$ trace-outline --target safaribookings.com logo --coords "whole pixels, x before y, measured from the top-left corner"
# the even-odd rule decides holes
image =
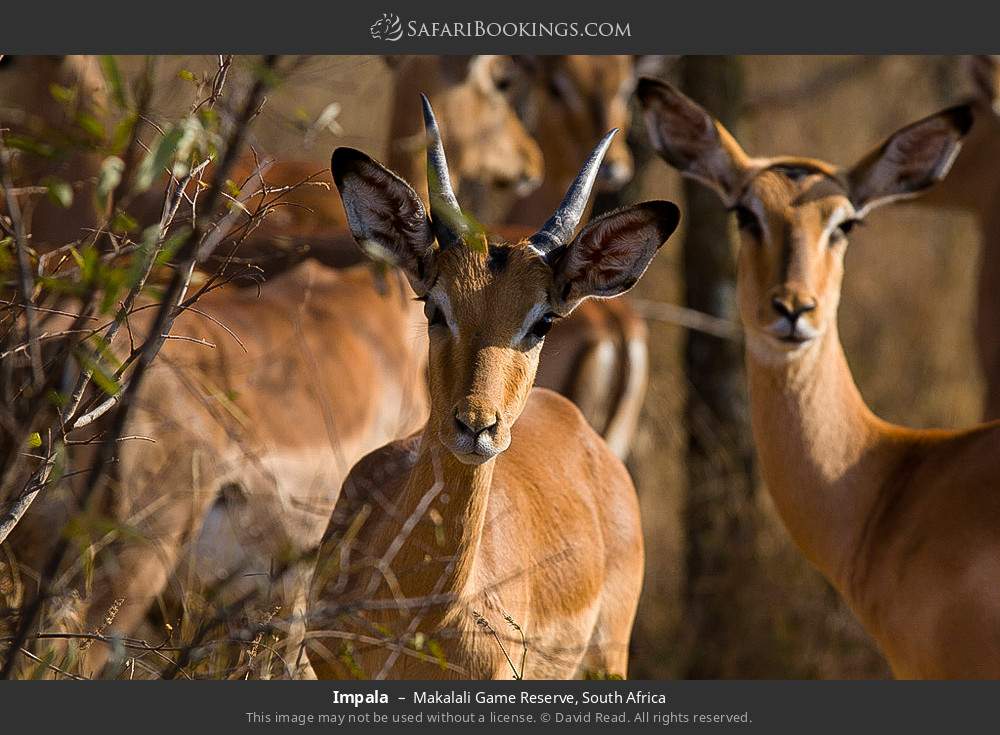
[[[376,40],[382,40],[394,42],[399,40],[403,34],[402,24],[398,15],[391,13],[383,13],[380,19],[370,26],[370,33],[372,38]]]
[[[588,22],[566,21],[493,22],[477,21],[424,22],[411,19],[404,24],[395,13],[383,13],[381,17],[369,27],[372,39],[394,42],[405,36],[409,38],[575,38],[579,37],[598,38],[631,38],[630,23],[618,21]]]

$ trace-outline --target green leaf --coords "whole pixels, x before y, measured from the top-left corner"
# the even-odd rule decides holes
[[[100,309],[103,314],[111,314],[115,309],[119,296],[123,289],[126,278],[126,270],[122,268],[109,269],[104,278],[104,287],[101,299]]]
[[[5,138],[5,145],[9,148],[31,153],[48,158],[55,156],[56,152],[56,148],[52,144],[23,135],[10,135]]]
[[[428,649],[431,654],[436,660],[440,668],[443,670],[447,670],[447,660],[443,649],[439,643],[434,639],[430,639],[427,644]]]
[[[111,230],[117,233],[132,232],[138,228],[138,221],[127,213],[121,210],[117,210],[111,224]]]
[[[339,652],[338,657],[339,661],[346,667],[352,676],[358,679],[362,679],[366,678],[364,673],[357,663],[354,654],[354,650],[352,645],[348,643],[344,643]]]
[[[588,670],[590,669],[584,671],[584,680],[601,680],[606,681],[623,680],[623,676],[615,673],[610,673],[604,670]]]
[[[115,57],[110,55],[102,55],[100,58],[100,63],[105,79],[112,94],[112,97],[120,109],[124,109],[128,106],[121,74]]]
[[[0,273],[4,273],[10,270],[13,266],[15,261],[14,252],[14,240],[10,237],[0,238]]]
[[[92,513],[81,513],[74,516],[63,528],[63,535],[78,544],[81,549],[90,546],[93,539],[97,539],[110,534],[114,534],[127,539],[138,541],[147,540],[138,527],[124,523],[110,517]]]
[[[203,126],[207,129],[215,130],[218,126],[219,122],[219,114],[214,108],[204,107],[199,110],[198,115]]]
[[[76,98],[76,89],[63,86],[56,83],[51,83],[49,86],[50,95],[58,102],[65,105],[72,104]]]
[[[72,186],[67,182],[61,179],[54,177],[46,177],[42,183],[46,187],[48,196],[50,200],[64,208],[69,208],[73,205],[74,194]]]
[[[485,227],[473,216],[467,212],[463,212],[460,216],[461,217],[459,227],[456,231],[464,231],[464,240],[467,246],[474,251],[483,254],[488,254],[488,238]]]
[[[125,166],[124,161],[116,156],[109,156],[102,161],[98,177],[96,192],[96,196],[99,202],[103,204],[120,183]]]
[[[110,145],[111,151],[121,154],[126,148],[132,135],[134,128],[138,120],[137,113],[130,113],[123,118],[115,127]]]
[[[42,440],[39,432],[33,432],[28,436],[27,445],[30,448],[37,448],[42,446]]]
[[[136,190],[140,192],[147,190],[158,176],[163,172],[171,161],[184,134],[184,129],[180,126],[175,126],[168,130],[159,140],[142,161],[136,174],[135,183]]]
[[[93,244],[87,244],[81,251],[75,248],[71,248],[70,252],[80,270],[80,282],[88,285],[93,284],[97,275],[100,265],[99,254]]]
[[[170,263],[179,249],[187,239],[190,233],[190,228],[185,226],[170,235],[164,242],[160,251],[157,256],[156,261],[156,265],[165,265]]]
[[[86,370],[92,372],[92,378],[94,382],[103,392],[109,396],[117,395],[120,391],[121,387],[112,374],[107,371],[104,367],[91,357],[78,349],[77,354],[77,358],[82,367]]]
[[[112,350],[110,345],[106,339],[100,335],[94,335],[87,341],[95,347],[96,352],[101,356],[104,361],[108,363],[116,370],[120,369],[123,366],[121,362]]]
[[[62,295],[71,295],[77,297],[83,297],[87,292],[87,287],[83,284],[75,280],[70,280],[61,277],[57,278],[47,276],[43,276],[38,279],[37,283],[43,290]]]
[[[72,245],[69,250],[71,256],[74,260],[76,264],[79,269],[83,270],[85,264],[83,256],[77,248]]]
[[[159,225],[155,224],[143,229],[138,239],[138,249],[135,257],[131,258],[126,284],[129,289],[138,284],[145,272],[146,268],[156,249],[159,236]]]
[[[198,83],[196,75],[192,72],[186,69],[181,69],[178,73],[178,78],[187,81],[194,83]]]
[[[76,117],[76,124],[87,134],[91,137],[98,140],[103,140],[105,133],[104,124],[93,115],[87,112],[80,112]]]

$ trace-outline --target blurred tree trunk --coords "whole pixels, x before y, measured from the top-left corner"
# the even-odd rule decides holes
[[[647,541],[647,564],[639,607],[630,645],[629,674],[632,678],[662,680],[684,675],[684,656],[678,655],[677,637],[684,618],[683,582],[684,566],[684,539],[681,508],[685,484],[683,469],[685,439],[682,435],[683,379],[682,358],[684,333],[675,324],[649,319],[649,384],[639,428],[627,464],[639,494],[644,537]],[[658,197],[681,202],[680,178],[662,162],[650,143],[638,103],[633,99],[631,121],[626,133],[636,169],[632,180],[618,191],[600,191],[595,198],[594,215]],[[674,303],[680,302],[679,234],[664,246],[630,296]],[[676,58],[646,57],[640,61],[639,73],[676,82]]]
[[[711,678],[737,675],[733,668],[746,628],[738,600],[754,553],[755,525],[753,455],[741,344],[690,330],[686,339],[685,366],[688,384],[686,419],[689,434],[686,470],[688,487],[685,511],[686,565],[684,634],[687,638],[687,678]],[[684,180],[685,228],[682,259],[686,306],[723,318],[737,319],[734,226],[716,194],[697,182]],[[739,114],[743,105],[743,77],[740,58],[730,56],[689,56],[681,60],[681,88],[739,137]]]

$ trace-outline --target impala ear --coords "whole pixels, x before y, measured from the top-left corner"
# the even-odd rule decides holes
[[[727,206],[732,205],[749,164],[749,158],[729,132],[705,110],[670,84],[644,76],[639,80],[636,90],[652,145],[666,162],[687,176],[695,179],[716,190]]]
[[[401,268],[406,274],[419,294],[425,287],[433,265],[434,253],[434,235],[423,205],[415,191],[402,179],[365,154],[355,149],[341,147],[334,151],[331,162],[333,178],[342,198],[350,230],[360,248],[369,258]]]
[[[629,290],[644,273],[656,252],[675,230],[681,216],[677,205],[667,201],[651,201],[632,206],[598,217],[583,228],[569,245],[564,248],[553,266],[554,274],[553,308],[559,315],[566,316],[583,300],[590,297],[607,298],[617,296]]]
[[[873,208],[894,200],[913,197],[946,176],[961,147],[961,141],[973,124],[972,105],[961,105],[950,108],[906,126],[892,135],[879,147],[867,155],[846,173],[850,197],[859,217],[863,216]]]
[[[1000,57],[993,55],[973,55],[965,58],[965,65],[967,74],[973,86],[975,95],[978,100],[990,107],[994,107],[1000,95]]]

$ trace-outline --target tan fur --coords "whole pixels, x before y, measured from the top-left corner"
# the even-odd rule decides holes
[[[143,522],[143,533],[153,541],[154,553],[131,542],[107,555],[111,566],[102,569],[88,617],[99,621],[112,600],[124,595],[127,603],[116,619],[116,630],[128,633],[174,569],[177,588],[195,580],[197,588],[247,564],[259,571],[270,566],[270,561],[308,548],[316,516],[326,520],[325,502],[331,505],[342,475],[359,454],[407,430],[386,401],[399,400],[399,380],[411,380],[412,415],[421,420],[422,385],[412,385],[420,350],[384,352],[376,370],[365,361],[379,345],[335,337],[339,324],[314,315],[301,321],[302,334],[321,341],[312,346],[312,357],[317,363],[348,364],[356,376],[377,377],[380,370],[396,371],[393,389],[376,380],[363,387],[335,378],[336,369],[317,378],[317,372],[302,360],[283,366],[262,389],[258,383],[242,384],[235,363],[266,364],[263,356],[288,344],[276,329],[267,329],[275,317],[248,292],[209,296],[203,308],[222,321],[233,325],[255,355],[218,364],[196,360],[188,366],[186,355],[194,357],[210,348],[169,341],[163,353],[165,365],[184,365],[178,376],[157,367],[147,389],[153,414],[140,413],[127,431],[159,438],[159,446],[129,446],[121,464],[129,468],[128,481],[113,489],[108,513],[117,520],[126,520],[150,505],[150,493],[156,493],[158,510]],[[264,287],[264,301],[289,313],[295,300],[313,292],[303,282],[337,277],[316,264],[303,265]],[[311,208],[313,220],[298,215],[305,209],[285,208],[277,221],[284,233],[325,231],[334,218],[321,189],[305,188],[299,203]],[[380,279],[348,297],[331,301],[331,313],[365,312],[374,291],[387,288]],[[237,348],[223,330],[196,324],[186,317],[177,325],[180,333],[210,339],[221,353]],[[315,173],[308,163],[277,163],[268,177],[276,185],[295,183]],[[255,406],[268,406],[284,378],[295,392],[284,393],[279,407],[296,406],[295,418],[305,417],[301,426],[278,410],[250,410]],[[27,520],[22,535],[34,539],[24,554],[28,563],[41,558],[48,547],[44,531],[36,535]],[[317,402],[323,391],[302,394],[299,387],[320,380],[333,380],[328,406]],[[383,314],[388,323],[405,324],[413,308],[410,304],[397,315]],[[224,383],[239,396],[231,406],[225,399],[215,406]],[[234,501],[220,503],[220,487],[237,487]],[[163,416],[156,397],[174,396],[173,403]],[[245,161],[233,176],[240,180],[251,173]],[[305,431],[306,443],[285,433],[297,428]],[[50,524],[53,511],[39,507],[38,516]],[[569,322],[555,332],[572,335],[575,330]],[[94,646],[96,668],[106,650]],[[599,305],[585,304],[580,313],[602,309]],[[327,449],[307,450],[308,442],[318,442]],[[354,420],[360,407],[367,408],[364,420]],[[277,595],[287,605],[290,595],[286,589]],[[62,519],[72,506],[54,511]],[[176,494],[163,495],[162,488],[176,488]],[[305,406],[289,398],[306,397]],[[181,553],[188,541],[194,551]],[[353,397],[360,406],[344,405]],[[267,581],[264,575],[249,581]]]
[[[528,93],[535,128],[547,142],[554,177],[531,202],[534,209],[554,207],[601,125],[624,126],[627,111],[623,94],[631,77],[630,57],[572,57],[544,59],[529,72],[509,56],[465,58],[409,57],[400,65],[394,85],[395,106],[390,147],[392,166],[412,181],[423,180],[423,136],[419,130],[415,90],[426,90],[449,131],[448,151],[456,186],[487,204],[512,187],[537,187],[542,175],[542,153],[511,105]],[[589,302],[567,322],[556,325],[540,369],[539,384],[557,390],[577,403],[592,426],[609,438],[613,450],[624,459],[628,454],[648,379],[644,322],[626,303]],[[289,187],[310,181],[283,195],[281,202],[241,245],[235,256],[256,262],[270,278],[309,256],[333,268],[356,264],[361,256],[347,230],[342,205],[331,193],[332,182],[327,163],[280,159],[269,167],[264,177],[270,187]],[[9,69],[0,69],[0,87],[4,92],[0,121],[9,118],[15,130],[58,131],[68,127],[64,108],[53,99],[48,89],[53,83],[76,88],[81,108],[101,117],[110,106],[96,56],[18,57]],[[90,197],[102,158],[94,154],[78,153],[59,163],[23,170],[23,182],[35,184],[52,172],[79,184],[73,207],[66,212],[43,196],[23,199],[32,202],[32,245],[41,253],[83,237],[99,224]],[[156,186],[129,204],[129,213],[143,224],[158,220],[162,206],[161,187]],[[620,135],[608,151],[606,164],[620,171],[631,167],[629,150]],[[229,178],[241,184],[252,178],[258,162],[246,156],[237,162]],[[564,97],[552,97],[550,84],[556,76],[564,80]],[[499,229],[511,241],[528,233],[520,226]],[[226,244],[217,251],[220,259],[230,255]],[[251,210],[260,203],[259,195],[246,202]]]
[[[518,71],[509,57],[499,56],[460,57],[412,56],[405,58],[396,73],[396,91],[390,134],[389,166],[407,180],[415,183],[418,193],[426,195],[423,137],[420,121],[418,90],[430,98],[442,120],[448,122],[449,133],[446,148],[451,167],[450,172],[457,192],[470,210],[487,222],[495,219],[488,206],[498,189],[533,190],[541,182],[543,170],[542,152],[509,104],[498,84],[515,83]]]
[[[856,215],[853,201],[868,209],[878,203],[857,201],[879,180],[888,199],[901,193],[889,171],[894,165],[902,180],[925,185],[916,172],[946,173],[932,161],[958,144],[941,144],[938,136],[965,113],[947,111],[909,127],[924,134],[896,136],[887,143],[888,157],[869,156],[848,172],[818,160],[798,159],[799,171],[793,174],[773,165],[789,159],[748,159],[728,136],[706,146],[729,151],[713,160],[744,161],[744,165],[721,164],[740,186],[722,189],[732,203],[750,212],[738,258],[739,311],[746,331],[748,375],[754,436],[768,489],[794,541],[839,591],[880,646],[898,678],[995,678],[1000,676],[1000,458],[1000,423],[986,424],[962,431],[915,430],[889,424],[871,413],[855,385],[838,336],[837,319],[846,240],[833,226]],[[668,112],[671,104],[694,105],[664,86],[662,107],[652,84],[647,87],[646,106],[652,128],[663,114],[673,118],[660,129],[671,129],[675,140],[707,141]],[[812,338],[799,342],[780,341],[790,327],[777,317],[776,300],[784,310],[812,304],[792,332]],[[727,172],[710,165],[701,170],[710,181],[723,181]],[[666,134],[657,145],[673,146]],[[847,190],[844,182],[867,182]],[[962,130],[947,133],[956,141]]]
[[[271,580],[269,574],[318,544],[346,473],[355,460],[391,439],[411,432],[427,415],[422,376],[427,342],[416,325],[421,313],[407,284],[394,274],[380,276],[365,265],[338,272],[307,261],[264,286],[258,299],[256,291],[232,289],[207,295],[196,307],[226,325],[245,343],[246,353],[225,329],[192,311],[178,319],[173,334],[210,341],[215,348],[169,339],[146,381],[125,434],[155,437],[156,443],[124,442],[117,477],[101,506],[103,514],[133,529],[99,557],[92,595],[85,595],[87,626],[96,627],[115,598],[126,598],[110,630],[128,635],[172,577],[170,595],[178,600],[235,572],[240,573],[219,599],[223,604],[254,588],[258,591],[246,612],[282,605],[281,619],[290,619],[297,588],[305,582],[301,565],[293,566],[285,579]],[[76,510],[70,496],[52,492],[42,496],[10,538],[16,557],[29,568],[37,568],[52,543],[52,532]],[[87,669],[96,672],[109,654],[106,646],[93,646]],[[131,324],[138,338],[143,334],[150,310]],[[223,486],[236,487],[236,500],[220,495]],[[87,467],[87,456],[77,456],[81,467]],[[185,548],[182,571],[175,574]]]
[[[546,390],[530,391],[541,347],[524,352],[509,346],[531,305],[545,298],[551,271],[536,254],[521,245],[513,247],[504,272],[492,274],[483,256],[461,247],[444,251],[439,260],[437,282],[446,292],[462,339],[452,339],[442,327],[432,328],[429,371],[432,410],[424,431],[372,453],[352,470],[319,558],[312,594],[309,659],[320,678],[361,675],[394,678],[513,678],[499,643],[475,618],[480,613],[499,637],[519,672],[521,639],[504,618],[507,614],[523,629],[527,642],[524,675],[530,678],[567,678],[594,671],[626,674],[627,646],[641,583],[643,559],[637,500],[628,473],[570,403]],[[490,439],[503,453],[478,464],[461,463],[453,452],[460,442],[455,432],[456,415],[472,426],[499,418]],[[350,540],[348,557],[341,556],[344,531],[360,518],[360,530]],[[440,645],[441,660],[426,652],[429,639]],[[374,600],[390,604],[387,609],[365,610]],[[423,601],[424,605],[395,607],[400,600]]]
[[[628,458],[645,398],[649,375],[647,325],[625,299],[585,302],[566,319],[555,324],[544,345],[535,385],[549,388],[563,394],[576,404],[590,425],[598,431],[618,458]]]
[[[529,133],[537,140],[544,154],[545,179],[537,189],[510,206],[504,221],[521,224],[535,224],[555,208],[576,172],[579,162],[588,152],[593,140],[610,128],[628,129],[630,117],[629,108],[635,76],[633,58],[626,55],[567,55],[536,57],[529,63],[529,80],[515,101]],[[626,135],[622,134],[613,141],[606,155],[598,180],[598,190],[614,192],[631,179],[634,166]]]

